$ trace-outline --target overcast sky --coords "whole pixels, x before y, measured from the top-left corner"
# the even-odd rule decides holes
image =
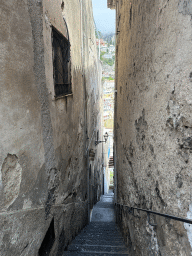
[[[109,33],[114,32],[115,34],[115,10],[108,9],[107,6],[107,0],[92,0],[93,8],[93,12],[96,25],[98,30],[102,32],[103,33]]]

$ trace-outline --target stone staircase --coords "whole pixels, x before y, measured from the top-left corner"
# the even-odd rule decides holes
[[[102,196],[101,200],[94,207],[92,213],[91,221],[72,242],[69,246],[67,251],[62,255],[73,256],[104,256],[123,256],[128,255],[128,248],[124,244],[123,239],[115,223],[115,217],[113,203],[113,193],[109,193],[109,194]]]

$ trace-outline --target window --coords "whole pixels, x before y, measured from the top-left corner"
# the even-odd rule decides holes
[[[97,139],[95,140],[99,141],[99,131],[97,131]]]
[[[53,74],[55,93],[55,97],[63,96],[72,93],[71,86],[71,72],[70,51],[70,44],[68,39],[66,38],[61,34],[53,27],[52,28],[52,36],[53,56]]]

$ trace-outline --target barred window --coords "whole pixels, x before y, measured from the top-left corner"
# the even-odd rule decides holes
[[[70,44],[68,39],[66,38],[59,32],[53,27],[52,28],[52,36],[53,56],[53,73],[55,92],[55,97],[63,96],[72,93],[71,86],[71,71],[70,50]]]

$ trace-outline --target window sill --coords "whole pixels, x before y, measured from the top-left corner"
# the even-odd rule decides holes
[[[73,96],[73,93],[71,93],[67,94],[58,96],[54,96],[55,101],[56,100],[68,97]]]

